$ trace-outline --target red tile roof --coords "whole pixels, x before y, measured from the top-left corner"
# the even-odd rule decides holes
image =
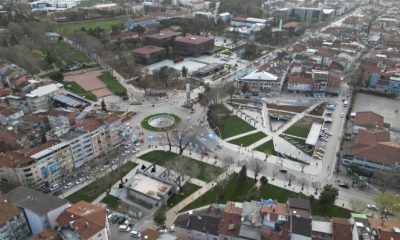
[[[104,120],[106,123],[110,124],[119,120],[121,120],[121,119],[118,115],[114,114],[110,114],[112,115],[108,115]]]
[[[0,91],[0,97],[7,96],[12,94],[12,90],[9,88],[1,88]]]
[[[239,238],[239,232],[241,224],[241,215],[232,213],[224,212],[220,221],[219,230],[219,234],[232,237]]]
[[[372,229],[377,229],[380,234],[380,240],[400,240],[400,233],[398,232],[394,232],[393,229],[395,228],[400,229],[400,223],[399,221],[391,220],[387,220],[383,222],[379,219],[375,218],[368,218],[368,221]]]
[[[21,212],[18,207],[15,206],[15,205],[4,199],[0,199],[0,226],[2,226],[7,222],[16,216]]]
[[[88,203],[84,201],[81,201],[65,209],[59,216],[56,220],[61,226],[68,226],[71,221],[75,221],[73,223],[74,230],[79,234],[82,239],[89,239],[105,228],[106,228],[106,210],[103,208],[93,204]]]
[[[278,220],[278,216],[280,215],[289,217],[289,214],[288,205],[283,203],[276,203],[278,204],[270,205],[264,205],[260,208],[260,212],[262,216],[267,215],[269,212],[271,220],[271,221],[275,221]]]
[[[137,54],[146,55],[155,53],[159,53],[165,51],[165,48],[154,46],[144,46],[146,47],[137,48],[133,50],[133,53]]]
[[[312,78],[310,77],[303,77],[299,74],[297,75],[293,75],[289,77],[288,83],[301,84],[308,84],[312,85],[314,82]]]
[[[31,240],[60,240],[61,238],[57,232],[49,229],[44,229],[44,230],[37,234],[33,236],[32,236]]]
[[[213,39],[206,37],[202,36],[188,35],[184,37],[179,37],[174,41],[179,42],[190,44],[197,45],[205,43],[209,41],[212,41]]]
[[[157,231],[152,229],[147,229],[141,233],[141,240],[156,240],[161,236],[160,232]],[[147,235],[147,239],[146,237]]]
[[[91,132],[97,130],[103,123],[101,120],[92,118],[88,118],[80,120],[76,123],[76,125],[77,127],[86,131]]]
[[[286,29],[291,28],[297,28],[295,27],[299,26],[300,23],[298,22],[289,22],[287,23],[283,25],[282,24],[282,28]]]
[[[359,126],[363,126],[363,127],[383,129],[384,125],[384,119],[382,116],[371,111],[366,111],[364,112],[357,112],[353,124]]]
[[[6,117],[8,117],[18,112],[22,111],[21,109],[8,107],[9,106],[1,106],[0,104],[0,114]]]

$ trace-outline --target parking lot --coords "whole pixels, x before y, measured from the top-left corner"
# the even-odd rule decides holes
[[[134,219],[128,218],[118,213],[113,212],[113,213],[107,215],[107,216],[109,223],[111,239],[116,240],[118,240],[139,239],[139,237],[135,238],[136,237],[132,237],[130,232],[133,230],[133,226],[135,223]],[[120,228],[122,225],[129,227],[126,229],[123,227]],[[125,223],[129,224],[125,225]]]

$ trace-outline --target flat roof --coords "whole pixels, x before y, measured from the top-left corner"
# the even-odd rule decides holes
[[[174,41],[181,42],[191,44],[198,45],[196,44],[201,44],[209,41],[213,39],[207,37],[201,36],[192,35],[188,35],[188,36],[183,37],[179,37]]]
[[[319,135],[322,127],[322,124],[317,123],[313,123],[310,130],[306,140],[306,144],[309,145],[315,146],[318,140]]]
[[[145,37],[157,39],[160,39],[168,38],[171,37],[176,36],[180,33],[173,31],[161,31],[160,33],[152,34]]]
[[[144,55],[160,52],[165,50],[165,48],[154,46],[144,46],[146,47],[137,48],[132,51],[135,53]]]
[[[138,174],[132,179],[129,184],[129,188],[139,192],[157,200],[161,200],[161,198],[159,194],[163,195],[170,191],[172,187],[171,185],[156,179],[148,176],[141,173]]]
[[[28,94],[25,95],[28,97],[39,97],[45,95],[46,95],[55,91],[61,88],[63,85],[59,83],[55,83],[44,86],[38,87],[37,89],[33,90]]]
[[[330,221],[322,221],[312,220],[312,231],[316,232],[320,232],[324,233],[331,234],[333,233],[333,229],[332,222]]]
[[[78,107],[84,105],[85,105],[85,103],[77,100],[73,98],[63,94],[57,94],[51,97],[53,98],[51,99],[56,100],[65,104],[72,107]]]
[[[41,151],[35,154],[30,156],[31,158],[38,159],[50,154],[68,145],[70,143],[64,142],[62,142],[55,145]]]

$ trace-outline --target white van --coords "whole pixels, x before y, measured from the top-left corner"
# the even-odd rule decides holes
[[[61,186],[57,183],[54,184],[50,186],[50,191],[53,191],[59,188]]]

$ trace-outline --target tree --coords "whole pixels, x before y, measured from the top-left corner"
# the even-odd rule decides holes
[[[351,198],[349,202],[351,210],[357,213],[363,213],[367,207],[367,203],[363,200],[358,198]]]
[[[288,182],[288,186],[291,186],[292,180],[293,182],[296,178],[295,175],[291,174],[293,173],[287,173],[285,177]]]
[[[242,84],[242,89],[241,89],[244,94],[245,94],[250,91],[249,87],[247,82],[244,82],[243,86]]]
[[[49,73],[49,78],[58,82],[62,82],[64,79],[64,78],[63,74],[59,71],[55,72],[54,72],[50,74]]]
[[[315,188],[315,190],[314,194],[317,194],[318,192],[318,190],[321,186],[320,182],[312,182],[311,186],[314,188]]]
[[[304,162],[300,162],[301,172],[304,172],[304,168],[308,166],[308,164]]]
[[[321,193],[319,198],[319,202],[322,206],[327,207],[333,206],[339,194],[338,189],[329,184],[328,184],[326,185],[325,185]]]
[[[247,166],[245,165],[243,165],[239,173],[239,181],[242,183],[246,180],[247,176]]]
[[[104,99],[102,99],[101,106],[101,110],[105,112],[107,111],[107,107],[105,103]]]
[[[189,158],[183,158],[180,160],[174,161],[170,161],[166,162],[165,166],[166,170],[166,178],[170,181],[177,185],[180,190],[183,186],[183,184],[193,178],[195,178],[199,175],[199,171]]]
[[[185,125],[181,124],[177,129],[171,131],[169,136],[167,140],[168,140],[170,144],[178,148],[179,150],[179,155],[182,156],[183,152],[195,138],[198,134],[198,130],[199,129],[194,126]]]
[[[164,228],[165,226],[166,216],[166,212],[164,207],[161,207],[155,214],[153,218],[154,223],[160,228]]]
[[[257,46],[254,42],[250,42],[246,44],[244,50],[244,55],[247,56],[255,56],[257,53]]]
[[[260,179],[260,181],[262,185],[266,185],[268,183],[268,179],[264,176],[263,175]]]
[[[232,98],[235,92],[235,88],[233,83],[228,83],[230,84],[226,84],[225,88],[226,92],[229,96],[230,97],[230,101],[232,104]]]
[[[187,77],[188,69],[186,66],[183,66],[181,70],[182,77],[186,78]]]
[[[400,200],[400,196],[390,192],[386,192],[384,193],[378,194],[375,199],[376,204],[380,214],[383,222],[386,218],[387,220],[387,216],[390,212],[394,212],[396,213],[400,212],[400,204],[399,206]]]
[[[254,178],[256,182],[257,180],[257,178],[260,172],[262,172],[265,168],[265,162],[257,158],[251,158],[248,164],[249,169],[254,172]]]

